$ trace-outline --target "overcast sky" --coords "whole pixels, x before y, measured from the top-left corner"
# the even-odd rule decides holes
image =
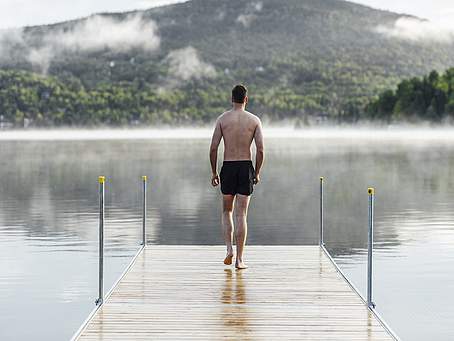
[[[171,3],[182,2],[181,0],[95,0],[0,0],[0,28],[16,27],[30,25],[37,25],[57,22],[89,15],[93,13],[111,11],[120,11],[136,9],[142,9]],[[433,20],[433,21],[454,22],[454,0],[355,0],[354,2],[365,4],[377,8],[386,9],[397,12],[411,14]]]

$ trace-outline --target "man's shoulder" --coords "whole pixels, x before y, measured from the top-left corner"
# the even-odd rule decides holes
[[[250,118],[252,120],[257,123],[260,123],[261,122],[259,117],[256,115],[248,111],[245,111],[245,112]]]
[[[220,121],[232,111],[230,110],[228,110],[222,113],[222,114],[218,116],[217,121]]]

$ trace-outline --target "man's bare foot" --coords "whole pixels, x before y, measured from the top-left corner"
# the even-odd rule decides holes
[[[227,254],[224,260],[224,264],[226,265],[230,265],[232,264],[233,254]]]
[[[235,264],[235,267],[240,270],[243,269],[247,269],[248,267],[243,261],[239,261],[237,260]]]

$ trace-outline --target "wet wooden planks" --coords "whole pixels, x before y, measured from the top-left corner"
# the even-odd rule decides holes
[[[224,246],[153,246],[145,248],[127,274],[120,282],[105,303],[91,320],[78,339],[86,341],[103,340],[286,340],[393,340],[339,274],[319,246],[247,246],[246,259],[250,269],[238,271],[231,267],[222,265]]]

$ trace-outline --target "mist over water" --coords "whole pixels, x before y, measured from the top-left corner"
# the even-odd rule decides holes
[[[114,283],[137,249],[140,238],[140,176],[149,175],[148,240],[149,244],[221,244],[220,217],[221,204],[219,190],[211,188],[208,152],[211,128],[166,130],[6,131],[0,133],[0,303],[4,309],[0,316],[0,340],[27,340],[31,338],[54,340],[69,339],[94,306],[97,286],[97,231],[98,175],[106,175],[106,290]],[[454,335],[450,327],[454,314],[449,301],[454,285],[454,273],[447,271],[453,263],[454,216],[450,207],[454,194],[454,135],[451,129],[386,130],[354,129],[299,130],[281,128],[265,130],[267,156],[261,184],[256,187],[250,208],[248,243],[253,244],[316,244],[318,236],[318,176],[325,176],[326,244],[355,284],[364,292],[366,283],[367,187],[376,187],[375,274],[375,300],[379,311],[403,340],[451,339]],[[46,305],[46,317],[38,313]],[[53,323],[60,320],[65,315],[65,323]]]
[[[289,124],[272,124],[265,128],[266,138],[283,138],[344,140],[357,140],[361,143],[370,140],[379,140],[385,143],[390,142],[402,144],[410,143],[415,144],[437,141],[450,143],[454,138],[454,128],[448,125],[444,126],[438,126],[434,129],[421,125],[414,126],[410,125],[381,127],[369,126],[359,126],[345,127],[334,126],[322,128],[318,127],[312,128],[295,128]],[[0,131],[0,141],[62,141],[127,140],[170,139],[204,139],[211,138],[214,122],[212,126],[188,128],[189,127],[173,128],[163,127],[159,128],[93,129],[80,129],[74,128],[46,130],[42,129],[8,130]]]

